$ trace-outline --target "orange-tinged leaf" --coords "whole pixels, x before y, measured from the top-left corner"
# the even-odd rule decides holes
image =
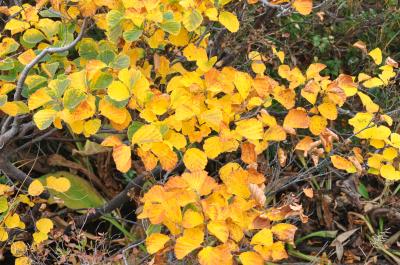
[[[275,126],[269,127],[266,131],[264,135],[264,139],[268,141],[282,141],[286,140],[287,134],[285,130],[281,126],[277,125]]]
[[[331,155],[331,160],[334,166],[335,167],[339,169],[345,170],[349,173],[354,173],[357,171],[353,164],[348,160],[347,159],[340,156],[334,155],[332,157]]]
[[[174,252],[177,259],[182,259],[191,252],[196,249],[199,248],[204,240],[204,232],[202,227],[199,227],[195,228],[185,229],[183,235],[176,240],[176,243],[174,248]]]
[[[312,8],[313,2],[312,0],[294,0],[294,2],[292,4],[293,8],[295,8],[299,13],[303,15],[307,15],[311,13],[312,12]]]
[[[216,247],[214,247],[208,246],[204,248],[199,252],[198,257],[199,263],[202,265],[222,265],[220,264],[228,265],[232,265],[233,262],[231,252],[230,254],[230,249],[225,245],[220,245]]]
[[[210,194],[213,189],[216,188],[217,184],[215,180],[209,176],[207,172],[205,171],[196,171],[190,173],[186,172],[182,174],[182,178],[189,186],[189,187],[195,191],[201,196]]]
[[[280,240],[289,243],[293,245],[294,243],[294,238],[297,227],[291,224],[284,223],[280,223],[273,226],[272,227],[271,229],[272,233]]]
[[[257,155],[255,151],[255,145],[249,142],[246,142],[242,144],[241,149],[241,157],[242,161],[248,164],[252,164],[257,163]]]
[[[221,242],[225,243],[228,239],[229,235],[229,230],[227,225],[225,221],[210,221],[207,225],[208,232],[218,238]]]
[[[313,189],[311,188],[304,188],[303,191],[305,195],[309,198],[313,198],[314,196]]]
[[[130,146],[124,145],[118,145],[113,148],[113,152],[112,155],[118,171],[125,173],[129,171],[131,167],[131,150]]]
[[[160,233],[154,233],[147,237],[145,242],[147,251],[149,254],[153,254],[164,248],[164,246],[170,239],[168,236]]]
[[[308,128],[310,123],[310,120],[307,114],[304,110],[297,109],[293,109],[289,111],[284,120],[283,126],[285,127],[294,128]]]
[[[208,161],[207,156],[204,152],[197,148],[189,148],[185,153],[183,157],[183,161],[187,169],[188,169],[193,172],[196,171],[203,170],[207,164]]]
[[[263,259],[257,252],[247,251],[248,252],[244,252],[239,255],[239,258],[243,265],[262,265],[264,264],[264,260]]]

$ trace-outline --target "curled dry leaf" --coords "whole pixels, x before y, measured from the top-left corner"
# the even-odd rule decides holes
[[[249,183],[249,188],[251,193],[251,197],[256,201],[258,205],[263,206],[264,206],[266,199],[265,192],[264,194],[265,185],[263,184],[259,185],[251,183],[250,185]]]
[[[278,156],[278,160],[281,167],[284,167],[286,164],[287,156],[286,152],[282,148],[278,148],[277,154]]]
[[[366,45],[364,42],[359,40],[360,41],[358,41],[353,44],[353,47],[355,47],[363,51],[365,54],[368,53]]]
[[[304,188],[303,191],[305,195],[309,198],[313,198],[314,196],[313,189],[311,188]]]

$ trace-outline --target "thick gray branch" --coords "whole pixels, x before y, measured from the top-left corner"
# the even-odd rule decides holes
[[[22,89],[29,72],[44,56],[50,53],[59,53],[64,52],[72,48],[82,39],[86,26],[87,22],[87,18],[84,18],[80,33],[78,34],[77,38],[67,45],[62,47],[49,47],[42,50],[31,62],[27,64],[21,73],[17,83],[16,90],[14,96],[14,101],[20,100]]]

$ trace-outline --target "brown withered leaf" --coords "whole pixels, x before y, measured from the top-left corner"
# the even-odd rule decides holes
[[[279,163],[281,167],[284,167],[286,165],[287,155],[284,149],[280,148],[278,148],[277,154]]]

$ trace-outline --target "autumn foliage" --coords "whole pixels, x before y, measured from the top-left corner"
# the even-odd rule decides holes
[[[269,176],[260,166],[259,158],[273,145],[280,167],[285,167],[288,152],[296,152],[301,161],[311,161],[302,165],[311,173],[321,164],[329,164],[342,172],[360,176],[367,173],[391,181],[400,180],[399,157],[400,135],[391,128],[393,121],[391,115],[383,113],[379,105],[370,98],[369,89],[385,89],[396,75],[398,63],[390,57],[384,57],[379,47],[368,48],[362,41],[354,44],[360,51],[360,56],[368,56],[375,67],[353,76],[343,73],[336,78],[323,74],[327,66],[316,61],[308,65],[289,65],[284,51],[275,46],[268,47],[269,53],[265,54],[254,49],[245,53],[250,66],[246,69],[220,65],[218,55],[210,54],[210,28],[216,27],[230,35],[238,32],[241,24],[239,14],[230,7],[234,4],[284,6],[303,15],[310,15],[314,6],[311,0],[277,1],[243,1],[91,0],[59,1],[37,0],[36,4],[26,3],[21,6],[2,6],[0,10],[8,18],[1,36],[0,69],[2,73],[0,92],[0,109],[4,115],[1,142],[4,151],[28,122],[42,135],[59,130],[67,133],[72,138],[98,139],[97,148],[111,152],[116,170],[122,173],[136,172],[148,180],[138,202],[136,213],[138,221],[146,222],[153,228],[144,239],[146,253],[160,257],[172,252],[178,260],[195,259],[202,265],[242,263],[248,265],[277,262],[288,258],[287,245],[293,248],[297,226],[290,222],[295,218],[306,224],[307,218],[298,199],[272,206],[264,191]],[[0,240],[15,258],[15,264],[33,264],[28,252],[43,248],[57,240],[54,234],[55,225],[45,210],[37,222],[23,221],[21,210],[52,201],[58,203],[56,194],[65,193],[76,185],[66,177],[51,174],[43,178],[30,178],[24,183],[0,166],[11,182],[0,184]],[[18,230],[30,230],[32,237],[24,242],[13,240]],[[333,128],[335,123],[350,130],[347,138],[340,137]],[[360,102],[360,109],[354,113],[346,108],[355,101]],[[157,170],[163,174],[157,180],[149,176]],[[364,149],[351,145],[353,141],[364,142]],[[343,145],[350,151],[342,155]]]

